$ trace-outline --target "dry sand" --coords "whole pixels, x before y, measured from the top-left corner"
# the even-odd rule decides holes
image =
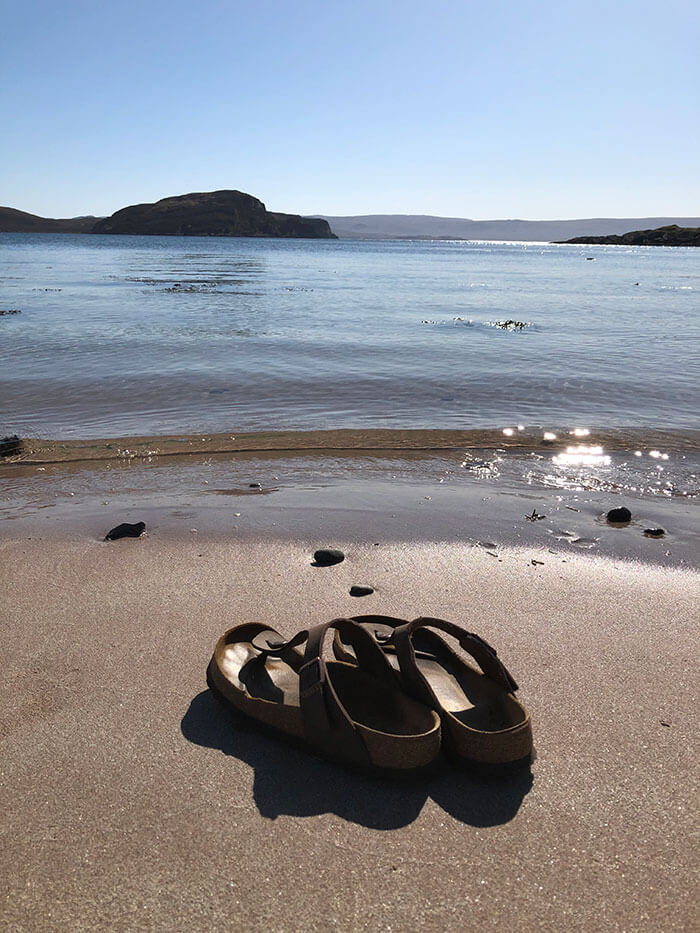
[[[550,555],[540,567],[526,550],[501,550],[499,561],[481,549],[452,544],[242,539],[231,543],[201,534],[167,540],[155,537],[106,543],[75,537],[55,539],[0,538],[3,662],[1,673],[2,927],[4,931],[425,930],[677,931],[699,929],[694,898],[697,768],[695,743],[698,574],[587,555]],[[401,787],[360,778],[254,733],[233,729],[207,692],[203,674],[216,638],[228,626],[257,618],[289,634],[302,626],[334,617],[368,612],[439,615],[463,624],[492,642],[521,685],[520,697],[532,712],[538,756],[530,774],[500,782],[478,780],[449,769],[427,783]],[[323,570],[310,566],[312,548],[326,543],[347,548],[346,562]],[[371,583],[377,593],[358,600],[347,595],[351,583]]]

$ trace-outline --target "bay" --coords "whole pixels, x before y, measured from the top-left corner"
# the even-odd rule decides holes
[[[394,241],[386,242],[1,234],[0,306],[22,311],[1,320],[3,430],[63,437],[206,431],[359,427],[484,428],[516,422],[561,427],[581,422],[599,428],[695,427],[697,411],[700,257],[697,250],[504,243]],[[511,319],[525,327],[498,327]]]
[[[212,435],[201,449],[229,450],[232,433],[314,432],[313,449],[342,446],[393,451],[387,462],[394,471],[396,451],[424,443],[416,439],[418,429],[440,429],[440,448],[457,450],[455,465],[473,478],[565,489],[586,489],[688,499],[700,493],[699,366],[698,362],[700,253],[692,249],[448,241],[339,241],[0,234],[0,309],[22,312],[0,316],[0,434],[55,440],[173,436],[185,438]],[[402,455],[404,468],[423,476],[427,467]],[[289,443],[297,449],[312,442],[301,437]],[[362,432],[351,443],[346,429]]]
[[[444,241],[337,241],[0,234],[0,307],[22,311],[0,319],[2,431],[63,438],[245,430],[361,428],[491,428],[520,423],[558,429],[579,425],[597,429],[689,429],[697,426],[700,257],[698,250]],[[525,326],[500,327],[509,320]]]

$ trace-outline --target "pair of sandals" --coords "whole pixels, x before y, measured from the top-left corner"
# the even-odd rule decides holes
[[[529,713],[514,697],[517,685],[491,646],[480,637],[444,620],[424,617],[409,621],[378,615],[367,615],[334,620],[302,631],[289,640],[261,623],[244,623],[229,630],[218,641],[207,671],[207,685],[233,715],[319,755],[348,767],[385,776],[414,777],[433,770],[443,751],[457,764],[498,772],[529,763],[532,755],[532,734]],[[437,632],[450,636],[479,664],[480,672],[455,652]],[[323,646],[332,629],[335,660],[324,660]]]

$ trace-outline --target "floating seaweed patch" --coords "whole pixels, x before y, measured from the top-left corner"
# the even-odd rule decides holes
[[[164,290],[169,293],[187,293],[207,291],[218,288],[221,283],[214,281],[204,281],[196,282],[175,283]]]
[[[532,326],[529,322],[524,322],[511,319],[493,322],[488,322],[489,325],[500,329],[512,331],[522,331],[524,328]]]
[[[420,323],[423,325],[440,326],[461,326],[470,327],[474,326],[473,320],[460,317],[454,317],[450,320],[444,320],[422,319]]]

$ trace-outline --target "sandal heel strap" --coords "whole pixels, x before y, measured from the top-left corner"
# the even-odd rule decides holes
[[[429,617],[420,617],[407,624],[409,634],[421,627],[436,628],[455,638],[463,649],[475,659],[485,674],[505,688],[508,692],[515,693],[518,689],[518,684],[497,655],[497,651],[482,637],[445,620]]]

